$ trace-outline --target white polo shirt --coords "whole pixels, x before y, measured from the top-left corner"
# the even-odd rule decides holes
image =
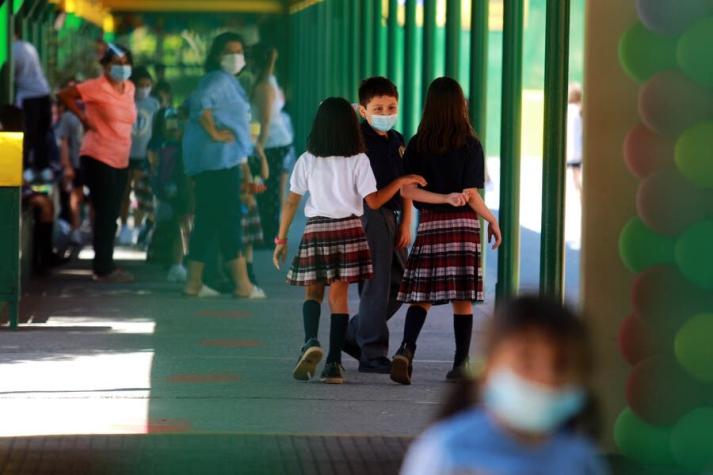
[[[15,40],[12,47],[13,61],[15,75],[16,93],[16,106],[22,108],[23,99],[29,99],[41,97],[49,95],[50,91],[48,82],[42,70],[36,48],[31,44],[25,41],[19,40]]]
[[[294,193],[301,195],[309,194],[308,200],[305,207],[305,216],[310,217],[324,217],[334,219],[363,215],[363,201],[365,197],[377,191],[376,181],[367,155],[362,153],[354,156],[346,157],[342,156],[322,157],[317,157],[306,151],[296,162],[290,181],[290,190]]]

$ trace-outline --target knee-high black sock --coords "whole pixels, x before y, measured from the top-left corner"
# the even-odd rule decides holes
[[[306,300],[303,305],[303,319],[305,334],[305,342],[311,339],[317,339],[318,333],[321,310],[321,304],[314,300]]]
[[[408,308],[406,316],[402,345],[407,345],[413,350],[415,349],[417,340],[426,318],[427,314],[426,310],[419,306],[414,305]]]
[[[326,363],[341,363],[341,355],[346,337],[349,319],[349,314],[331,314],[330,337],[330,345]]]
[[[254,285],[258,285],[254,270],[254,265],[250,262],[246,264],[247,268],[247,272],[250,282]]]
[[[456,348],[454,360],[454,367],[460,366],[468,358],[469,354],[473,324],[473,314],[463,315],[454,314],[453,320]]]

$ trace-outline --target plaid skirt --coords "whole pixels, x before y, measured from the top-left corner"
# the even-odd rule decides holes
[[[422,211],[416,237],[401,284],[397,300],[406,303],[420,303],[443,304],[453,301],[484,301],[481,260],[480,224],[477,214],[472,211],[439,212],[435,211]]]
[[[307,286],[321,283],[327,285],[337,281],[353,283],[370,279],[373,275],[373,269],[370,251],[360,218],[354,217],[335,219],[320,217],[309,218],[297,253],[287,276],[287,281],[290,285],[301,286]]]
[[[248,209],[248,212],[242,216],[242,242],[244,246],[261,244],[263,241],[263,233],[259,211],[258,207]]]

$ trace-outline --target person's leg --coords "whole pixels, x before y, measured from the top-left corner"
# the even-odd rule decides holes
[[[93,245],[95,253],[93,264],[94,274],[101,277],[112,272],[111,259],[106,256],[110,255],[113,248],[109,243],[113,244],[114,236],[113,232],[114,226],[111,222],[111,194],[109,190],[112,185],[109,167],[94,159],[85,156],[83,166],[86,171],[87,184],[90,191],[90,198],[94,215],[93,222]]]
[[[318,333],[321,308],[321,304],[324,294],[324,284],[315,284],[305,288],[305,300],[303,304],[303,319],[305,338],[301,351],[300,357],[293,371],[293,378],[304,381],[311,379],[316,374],[316,368],[323,356],[324,352],[320,346],[318,339]]]
[[[391,375],[391,379],[396,382],[407,385],[411,383],[411,378],[413,366],[413,359],[416,349],[416,343],[421,330],[425,322],[426,317],[431,305],[426,303],[418,303],[410,306],[406,315],[403,338],[401,346],[392,360]]]
[[[79,229],[81,225],[81,208],[84,201],[84,190],[81,188],[76,188],[71,191],[69,199],[70,209],[71,227],[73,231]]]
[[[285,155],[290,151],[288,147],[267,149],[265,152],[267,157],[270,175],[266,183],[268,189],[257,197],[261,220],[263,228],[264,242],[268,244],[272,242],[277,235],[279,228],[280,199],[281,195],[280,188],[280,177],[282,173]]]
[[[38,194],[30,198],[30,205],[34,208],[35,212],[34,237],[33,270],[42,275],[52,266],[54,253],[53,248],[54,207],[52,202],[47,196]]]
[[[454,357],[453,370],[448,374],[448,379],[455,379],[464,376],[462,372],[468,360],[470,348],[473,326],[473,313],[472,302],[468,301],[455,301],[452,303],[453,311],[453,324],[456,348]]]
[[[332,363],[336,363],[341,364],[341,355],[346,335],[348,324],[348,288],[349,284],[346,282],[334,282],[330,285],[329,294],[329,303],[331,312],[330,331],[330,343],[329,352],[326,360],[327,364]]]
[[[39,171],[50,167],[50,145],[54,135],[52,132],[52,108],[51,101],[49,96],[45,96],[37,99],[38,109],[38,113],[37,134],[38,142],[35,149],[35,168]]]
[[[106,251],[107,253],[106,258],[110,265],[112,272],[116,267],[113,258],[115,239],[117,228],[117,220],[119,216],[123,194],[125,188],[128,180],[128,169],[115,169],[108,166],[111,180],[109,192],[111,196],[110,209],[110,215],[107,219],[108,232],[111,237],[108,241]]]
[[[220,224],[221,217],[220,208],[220,197],[216,198],[214,187],[216,172],[204,172],[194,177],[195,185],[194,193],[195,197],[195,208],[194,225],[189,240],[188,277],[184,290],[185,294],[195,295],[200,291],[203,285],[203,271],[214,247],[213,242]]]
[[[120,211],[120,215],[122,230],[128,226],[128,220],[130,208],[130,196],[134,180],[134,172],[133,168],[129,168],[129,178],[123,191]]]

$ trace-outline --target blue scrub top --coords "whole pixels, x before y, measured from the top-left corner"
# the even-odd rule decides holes
[[[189,118],[186,125],[183,138],[183,158],[186,174],[192,177],[202,172],[229,169],[245,162],[253,147],[250,132],[250,104],[246,93],[237,78],[221,70],[207,73],[200,82],[196,91],[189,100]],[[235,135],[236,141],[229,143],[216,142],[208,134],[199,122],[200,115],[207,109],[211,110],[217,129],[228,129]]]
[[[401,471],[401,475],[450,475],[465,474],[530,475],[606,475],[608,470],[589,441],[577,435],[561,432],[535,446],[525,445],[509,435],[482,409],[472,409],[443,422],[426,431],[410,448]]]

